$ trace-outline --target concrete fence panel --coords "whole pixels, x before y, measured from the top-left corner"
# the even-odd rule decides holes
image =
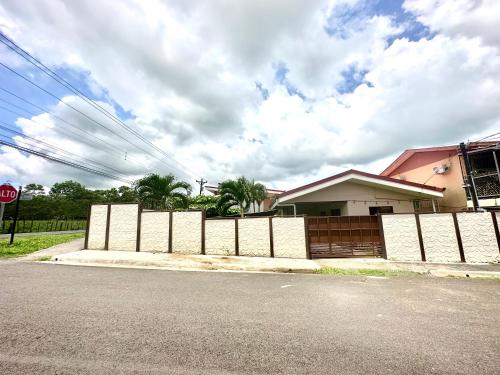
[[[119,204],[110,206],[109,238],[108,250],[132,251],[136,251],[137,231],[138,214],[139,206],[138,204]]]
[[[269,257],[271,252],[270,245],[270,232],[269,217],[263,218],[254,218],[238,219],[239,245],[239,255]]]
[[[191,254],[201,254],[202,246],[202,221],[203,219],[201,211],[191,211],[187,212],[173,212],[172,225],[172,253]]]
[[[90,209],[90,213],[87,238],[88,238],[87,249],[98,250],[102,250],[105,248],[106,236],[106,225],[107,221],[108,205],[92,205]]]
[[[425,251],[426,260],[430,262],[459,262],[461,261],[459,248],[456,235],[453,217],[451,213],[436,214],[432,213],[419,215],[421,227],[423,243]]]
[[[205,254],[210,255],[235,255],[235,242],[236,238],[235,223],[235,219],[225,219],[217,220],[214,219],[205,221]]]
[[[274,251],[274,256],[277,257],[302,258],[307,258],[305,225],[303,217],[295,218],[288,218],[274,217],[272,220]]]
[[[414,214],[398,214],[396,215],[382,215],[382,219],[387,259],[393,260],[412,261],[421,261],[421,256],[416,219]]]
[[[466,262],[477,262],[481,263],[498,261],[499,257],[499,251],[491,213],[487,212],[481,213],[457,213],[457,219],[460,230],[464,252]]]
[[[142,213],[141,220],[140,247],[140,251],[168,252],[169,242],[169,222],[170,212],[150,212],[146,211]]]

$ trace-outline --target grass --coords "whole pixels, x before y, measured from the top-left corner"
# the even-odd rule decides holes
[[[52,256],[40,256],[42,257],[38,257],[32,260],[36,261],[50,261],[52,258]]]
[[[75,234],[51,235],[20,237],[14,239],[13,245],[9,245],[9,238],[0,240],[0,258],[14,257],[26,255],[36,251],[50,247],[59,244],[71,241],[72,240],[81,238],[85,235],[82,233]]]
[[[315,272],[317,273],[326,275],[345,276],[376,276],[380,277],[401,276],[412,276],[419,275],[418,273],[406,271],[392,271],[388,270],[368,269],[345,269],[330,267],[323,267]]]

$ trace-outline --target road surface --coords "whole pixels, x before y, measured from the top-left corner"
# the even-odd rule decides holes
[[[400,277],[387,279],[309,275],[194,272],[82,267],[16,262],[0,262],[0,374],[105,374],[109,373],[130,374],[465,374],[497,374],[500,367],[500,281],[490,280],[451,279],[420,277]]]

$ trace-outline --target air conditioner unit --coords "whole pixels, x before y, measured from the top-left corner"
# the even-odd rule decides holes
[[[446,173],[449,169],[450,168],[449,165],[441,165],[439,166],[433,167],[433,173],[436,174],[442,174]]]

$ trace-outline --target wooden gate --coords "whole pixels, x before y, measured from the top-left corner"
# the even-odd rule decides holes
[[[358,257],[381,256],[382,252],[381,239],[378,216],[323,216],[319,217],[307,217],[307,225],[311,258]]]

